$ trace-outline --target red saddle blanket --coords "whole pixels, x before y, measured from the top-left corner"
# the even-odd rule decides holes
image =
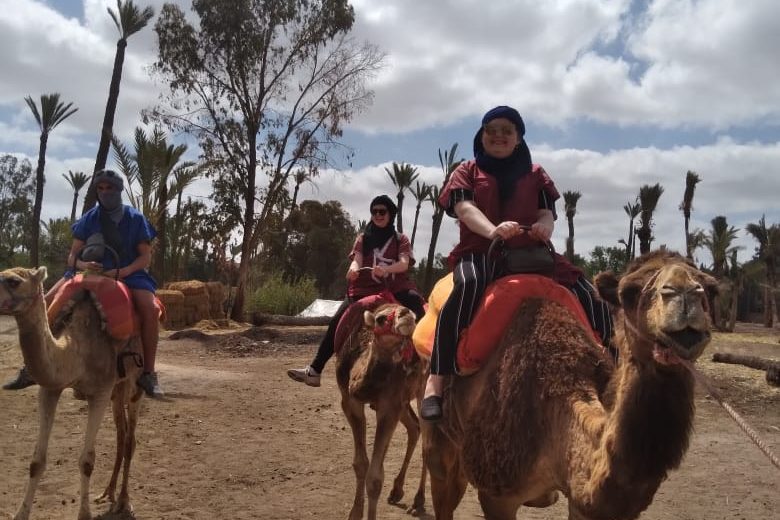
[[[140,320],[133,303],[131,290],[122,282],[102,275],[79,273],[67,281],[60,287],[47,311],[47,316],[50,326],[53,326],[62,313],[67,313],[70,308],[72,298],[78,293],[85,290],[92,294],[95,303],[104,321],[107,333],[116,339],[125,340],[140,333]],[[155,295],[155,304],[158,309],[159,319],[163,321],[165,309],[162,303]]]
[[[522,303],[529,298],[541,298],[555,302],[567,308],[598,341],[598,337],[593,331],[582,307],[575,295],[569,290],[546,276],[525,274],[503,277],[488,287],[470,325],[460,336],[457,353],[457,364],[461,374],[470,374],[477,370],[499,344],[511,320]],[[449,274],[437,282],[428,300],[429,305],[425,316],[416,327],[413,337],[415,347],[421,356],[430,358],[438,315],[453,287],[452,275]]]
[[[367,296],[351,304],[344,313],[340,319],[336,329],[334,340],[334,351],[339,352],[342,346],[356,328],[362,326],[364,311],[369,310],[373,310],[381,305],[388,303],[397,303],[395,297],[388,291],[384,291],[379,294]]]

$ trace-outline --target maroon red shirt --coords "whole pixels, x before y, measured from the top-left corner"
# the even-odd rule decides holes
[[[560,196],[552,180],[540,165],[534,164],[531,172],[518,179],[512,196],[502,203],[499,197],[498,184],[496,178],[479,169],[474,159],[459,165],[440,194],[438,202],[450,215],[455,217],[454,205],[461,200],[472,200],[491,222],[496,225],[505,221],[515,221],[522,225],[531,225],[536,222],[540,205],[540,193],[546,195],[545,199],[550,201],[550,210],[554,212],[554,203]],[[460,240],[448,257],[449,263],[452,268],[459,259],[469,253],[487,253],[492,240],[483,237],[472,231],[463,223],[459,222]],[[556,255],[556,265],[554,278],[561,283],[568,284],[573,283],[582,272],[560,255]],[[504,247],[513,248],[525,247],[537,243],[525,233],[508,240]]]
[[[409,277],[407,272],[390,274],[385,279],[374,277],[372,272],[367,270],[361,270],[355,280],[348,283],[347,296],[356,299],[380,293],[386,288],[394,293],[406,290],[416,290],[416,285]],[[410,241],[404,234],[397,233],[382,246],[363,254],[361,267],[374,267],[378,265],[388,266],[398,261],[402,254],[408,255],[411,267],[414,262]],[[363,234],[361,233],[357,238],[349,255],[349,259],[354,259],[356,253],[363,251]]]

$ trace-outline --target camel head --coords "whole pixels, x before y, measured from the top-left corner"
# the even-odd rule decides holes
[[[364,323],[373,333],[375,346],[379,349],[380,355],[392,357],[396,362],[408,356],[407,351],[412,352],[411,337],[415,327],[415,315],[410,309],[398,304],[385,304],[372,311],[364,311]]]
[[[13,315],[18,315],[27,311],[34,302],[43,298],[43,288],[42,283],[47,275],[46,266],[32,269],[17,267],[0,272],[0,314]]]
[[[709,300],[717,293],[717,283],[714,278],[700,271],[689,261],[678,254],[662,250],[647,254],[633,261],[620,278],[611,272],[599,274],[595,280],[600,296],[619,310],[618,321],[623,320],[625,337],[635,337],[637,341],[630,341],[629,347],[634,358],[640,361],[671,365],[683,360],[694,361],[699,357],[711,338],[711,320],[709,310]]]

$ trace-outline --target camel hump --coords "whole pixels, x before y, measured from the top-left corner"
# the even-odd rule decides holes
[[[47,318],[53,330],[60,328],[62,323],[72,310],[74,304],[85,291],[89,293],[104,323],[106,332],[111,336],[120,340],[125,340],[138,333],[139,328],[130,290],[124,283],[101,275],[88,275],[78,274],[62,285],[47,310]]]
[[[354,331],[362,327],[364,322],[363,315],[365,310],[373,310],[383,304],[392,303],[397,303],[392,294],[386,291],[378,294],[367,296],[351,304],[344,313],[340,319],[336,329],[334,340],[334,350],[337,354],[341,349],[342,345],[347,341]]]

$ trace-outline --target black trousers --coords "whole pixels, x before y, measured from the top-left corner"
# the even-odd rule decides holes
[[[336,330],[339,322],[341,318],[349,306],[354,300],[348,297],[343,301],[330,321],[324,337],[321,341],[314,359],[310,365],[316,372],[321,373],[327,363],[334,353],[334,342]],[[406,290],[393,293],[393,294],[400,304],[410,309],[416,315],[416,321],[419,321],[425,314],[423,297],[415,291],[411,290]]]
[[[470,324],[489,282],[488,264],[485,254],[471,253],[460,259],[453,271],[453,290],[441,310],[437,322],[431,359],[431,374],[442,375],[449,375],[457,373],[456,358],[457,347],[460,335]],[[593,329],[597,331],[604,345],[608,347],[612,332],[612,320],[608,305],[597,297],[595,289],[582,275],[570,289],[578,298]]]

